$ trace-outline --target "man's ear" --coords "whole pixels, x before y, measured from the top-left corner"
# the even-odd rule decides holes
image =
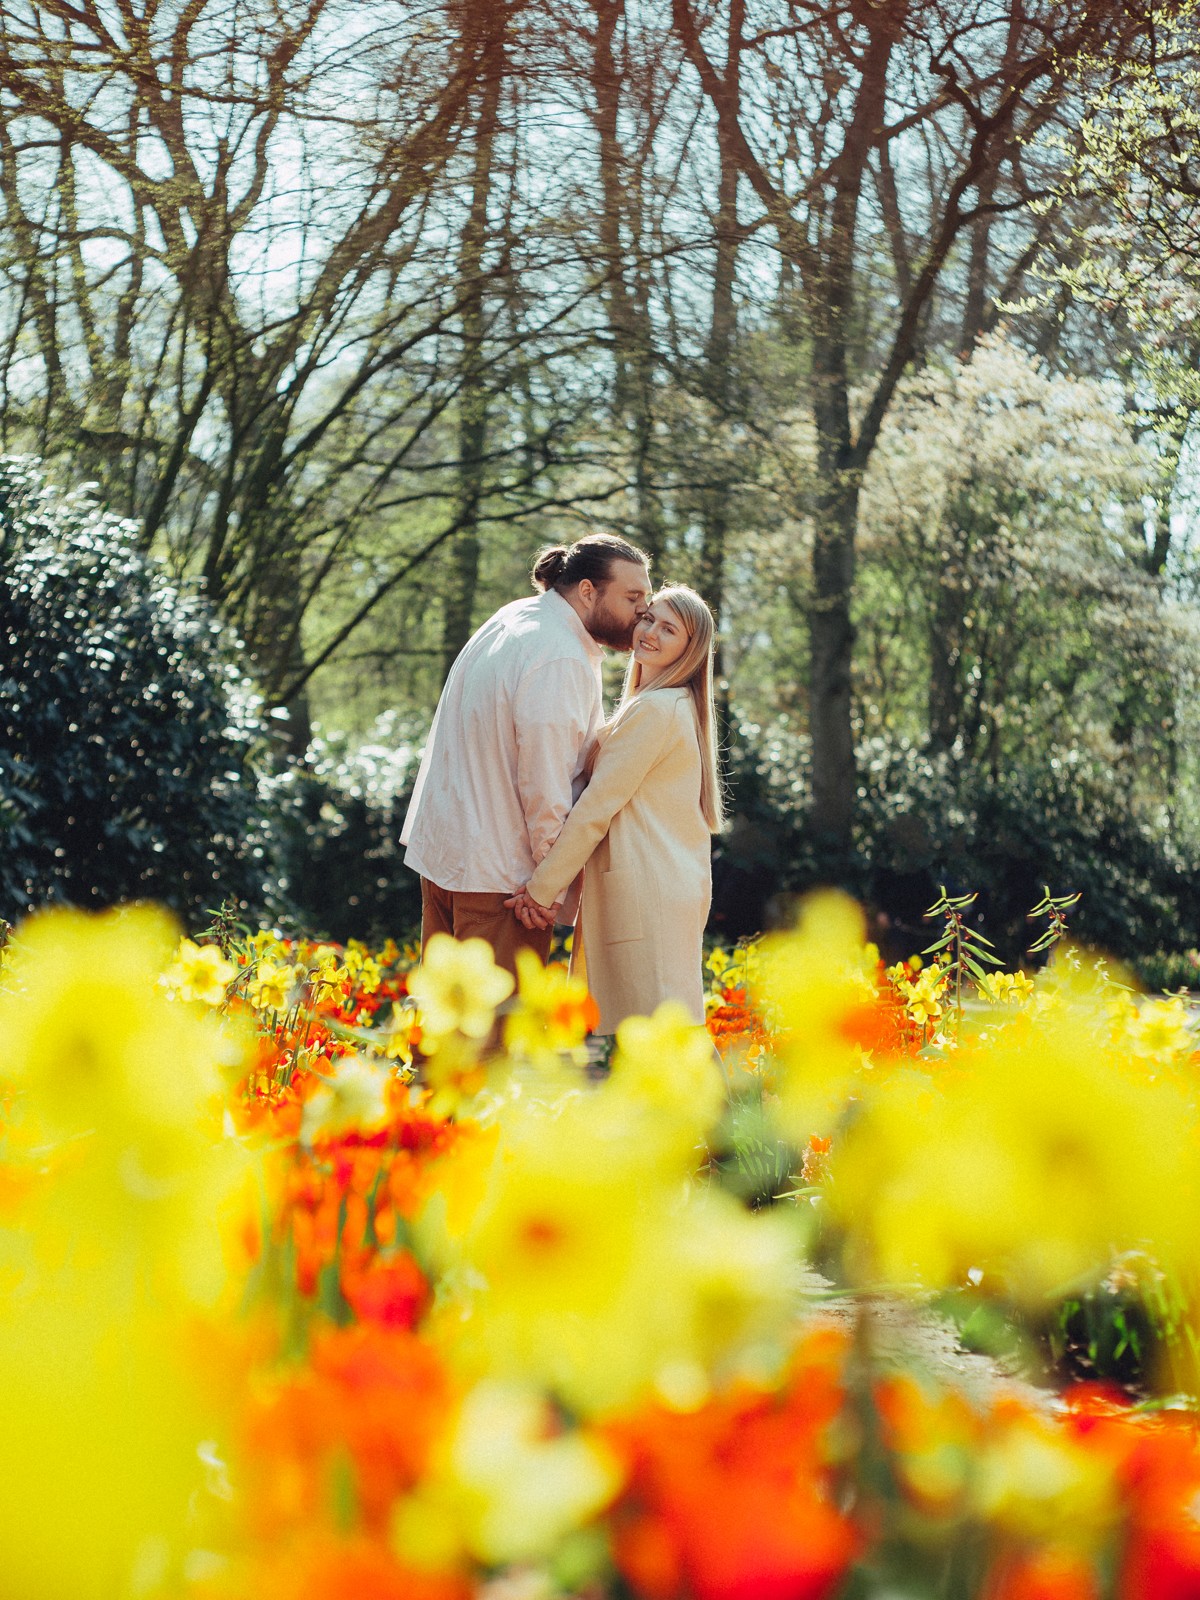
[[[596,593],[596,587],[592,581],[586,578],[579,581],[577,592],[580,598],[585,604],[590,606],[594,600]]]

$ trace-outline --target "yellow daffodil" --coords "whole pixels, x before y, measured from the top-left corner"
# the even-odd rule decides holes
[[[180,940],[174,961],[159,980],[169,993],[184,1001],[198,1001],[211,1007],[221,1006],[227,998],[228,986],[236,975],[237,969],[216,945],[199,945],[185,937]]]
[[[212,1306],[226,1282],[223,1215],[237,1201],[245,1170],[239,1144],[222,1130],[223,1070],[240,1058],[231,1024],[171,1000],[158,981],[179,937],[169,918],[141,909],[95,916],[55,910],[24,925],[0,999],[1,1072],[23,1118],[39,1129],[40,1163],[54,1178],[31,1191],[0,1233],[0,1478],[0,1534],[6,1587],[43,1600],[98,1600],[170,1587],[194,1538],[188,1514],[203,1484],[196,1446],[223,1425],[197,1378],[188,1335],[198,1305]]]
[[[1134,1052],[1140,1057],[1166,1061],[1191,1055],[1197,1048],[1197,1037],[1191,1017],[1182,998],[1177,996],[1170,999],[1146,1000],[1138,1007],[1133,1007],[1128,1026],[1128,1036]]]
[[[382,1035],[385,1040],[384,1057],[389,1060],[398,1060],[406,1067],[413,1063],[415,1044],[419,1041],[421,1029],[419,1013],[412,1007],[393,1002],[390,1024]]]
[[[382,970],[376,959],[369,957],[365,957],[359,966],[357,978],[357,986],[363,994],[374,994],[378,989],[382,980]]]
[[[1023,1406],[1002,1407],[990,1420],[973,1472],[971,1497],[977,1514],[988,1524],[1025,1540],[1068,1539],[1073,1543],[1095,1544],[1108,1534],[1116,1521],[1119,1507],[1118,1492],[1110,1460],[1066,1433],[1058,1423]]]
[[[801,1143],[814,1131],[827,1132],[840,1114],[863,1061],[863,1052],[847,1023],[876,997],[874,970],[866,955],[864,918],[857,904],[837,892],[823,892],[806,900],[796,931],[764,941],[761,962],[761,986],[764,1003],[777,1012],[785,1034],[781,1051],[780,1114],[785,1130]]]
[[[287,1010],[298,980],[297,968],[289,964],[280,965],[266,958],[259,962],[246,988],[247,997],[256,1010],[281,1012]]]
[[[515,985],[512,975],[496,965],[490,945],[484,939],[472,938],[460,942],[445,934],[435,934],[428,943],[423,961],[409,976],[409,991],[419,1005],[427,1038],[426,1048],[442,1036],[457,1032],[471,1039],[484,1039],[492,1028],[496,1007],[510,996]]]
[[[851,1235],[851,1255],[863,1276],[932,1286],[959,1283],[969,1268],[981,1265],[1004,1277],[1011,1293],[1035,1302],[1086,1275],[1101,1275],[1113,1250],[1145,1246],[1169,1260],[1186,1260],[1200,1199],[1189,1121],[1183,1100],[1170,1086],[1141,1079],[1125,1069],[1124,1054],[1112,1048],[1102,1005],[1077,998],[1040,1018],[1034,1030],[1020,1014],[982,1045],[968,1045],[960,1054],[955,1078],[937,1087],[915,1074],[901,1075],[879,1089],[839,1143],[833,1157],[829,1204]]]
[[[301,1135],[308,1144],[322,1135],[330,1135],[355,1127],[369,1130],[383,1123],[387,1116],[386,1088],[389,1076],[388,1071],[376,1063],[357,1056],[348,1056],[339,1060],[305,1104]]]
[[[719,1119],[726,1102],[725,1082],[708,1030],[695,1024],[686,1009],[677,1002],[664,1002],[651,1018],[629,1017],[618,1027],[609,1091],[627,1096],[637,1111],[651,1111],[666,1118],[678,1128],[688,1149],[694,1147]]]
[[[579,1060],[586,1060],[585,1037],[599,1017],[584,980],[570,977],[565,966],[554,962],[544,967],[533,950],[520,950],[517,955],[518,981],[518,1003],[505,1019],[505,1041],[510,1053],[531,1061],[553,1063],[565,1053]]]
[[[498,1145],[472,1214],[454,1236],[443,1232],[437,1244],[446,1281],[461,1287],[438,1307],[438,1329],[467,1373],[548,1386],[583,1414],[631,1403],[652,1392],[702,1398],[717,1372],[733,1372],[786,1325],[789,1312],[787,1284],[793,1241],[782,1248],[773,1220],[752,1217],[724,1195],[693,1192],[681,1185],[677,1164],[664,1162],[662,1118],[634,1115],[631,1096],[605,1088],[567,1095],[551,1106],[517,1100],[503,1111]]]
[[[621,1467],[604,1442],[583,1431],[557,1428],[544,1397],[527,1388],[484,1381],[468,1393],[418,1493],[400,1504],[392,1521],[392,1542],[401,1558],[423,1569],[453,1569],[464,1551],[488,1567],[534,1561],[551,1556],[564,1537],[598,1514],[613,1499],[621,1484]]]
[[[45,912],[23,924],[11,967],[12,983],[0,996],[0,1034],[4,1041],[0,1070],[10,1082],[24,1089],[39,1117],[52,1132],[71,1137],[98,1127],[120,1127],[150,1147],[181,1129],[190,1138],[199,1120],[215,1114],[223,1082],[219,1067],[240,1061],[242,1047],[217,1019],[174,1006],[158,981],[175,941],[173,925],[164,914],[140,908],[94,916],[64,911]]]
[[[1002,971],[986,974],[978,980],[977,987],[983,998],[993,1004],[1020,1005],[1033,995],[1035,987],[1032,979],[1022,972],[1010,973]]]
[[[711,952],[705,964],[707,968],[715,977],[720,978],[730,964],[730,958],[727,952],[718,946]]]

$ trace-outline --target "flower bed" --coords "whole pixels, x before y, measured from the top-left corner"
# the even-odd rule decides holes
[[[554,1594],[646,1600],[795,1600],[834,1595],[1153,1600],[1200,1594],[1200,1444],[1186,1404],[1141,1407],[1092,1384],[1040,1405],[1025,1391],[975,1404],[937,1372],[903,1371],[875,1356],[871,1309],[877,1297],[967,1290],[1026,1318],[1139,1262],[1177,1307],[1171,1386],[1195,1388],[1189,1329],[1200,1192],[1195,1037],[1183,1003],[1138,999],[1101,966],[1066,951],[1037,979],[993,973],[966,987],[949,962],[883,971],[849,902],[828,896],[810,903],[795,934],[712,955],[708,1035],[671,1007],[622,1027],[608,1078],[590,1081],[584,1040],[595,1010],[563,968],[524,961],[515,987],[478,944],[437,943],[420,966],[415,952],[251,938],[222,946],[183,940],[158,913],[46,914],[23,926],[0,967],[2,1243],[0,1513],[6,1591],[23,1597],[196,1596],[206,1600],[528,1600]],[[850,1336],[806,1311],[795,1281],[815,1241],[866,1296]]]

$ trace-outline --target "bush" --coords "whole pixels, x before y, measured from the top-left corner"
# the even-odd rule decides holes
[[[416,774],[426,725],[385,714],[377,723],[369,742],[353,749],[344,738],[317,736],[302,763],[294,764],[279,781],[285,873],[294,914],[303,930],[342,942],[353,936],[377,943],[388,937],[403,939],[417,934],[421,917],[420,878],[404,865],[399,838]]]
[[[11,917],[53,900],[86,906],[153,897],[194,921],[227,897],[257,915],[278,905],[277,871],[257,763],[267,744],[256,700],[235,661],[236,646],[201,599],[170,584],[157,562],[137,549],[137,526],[104,512],[86,490],[68,494],[49,485],[38,462],[0,457],[0,914]]]
[[[979,891],[976,921],[1009,963],[1019,962],[1035,934],[1025,917],[1047,884],[1054,893],[1081,891],[1083,898],[1069,920],[1076,937],[1131,962],[1147,951],[1180,951],[1200,944],[1200,900],[1196,864],[1183,860],[1135,808],[1111,775],[1072,751],[1057,752],[995,777],[907,742],[872,739],[858,749],[860,782],[852,852],[833,858],[812,835],[808,820],[812,753],[807,739],[781,726],[767,730],[746,724],[735,727],[728,754],[733,825],[714,853],[714,924],[727,936],[738,936],[786,918],[790,897],[831,882],[862,898],[876,916],[874,932],[889,960],[918,951],[934,937],[922,916],[944,882],[951,892]]]

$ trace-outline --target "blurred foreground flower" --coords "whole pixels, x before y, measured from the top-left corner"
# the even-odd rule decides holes
[[[489,1567],[549,1558],[566,1536],[594,1517],[613,1499],[622,1482],[619,1463],[603,1439],[561,1427],[537,1391],[486,1382],[469,1391],[435,1455],[433,1469],[416,1495],[400,1504],[392,1522],[393,1548],[414,1567],[455,1570],[466,1556]]]
[[[942,1081],[907,1073],[879,1086],[837,1145],[831,1164],[830,1206],[850,1239],[850,1260],[862,1280],[939,1286],[963,1283],[970,1268],[981,1268],[1001,1278],[1013,1298],[1034,1304],[1104,1271],[1114,1252],[1142,1247],[1163,1264],[1187,1267],[1200,1214],[1200,1156],[1186,1100],[1172,1085],[1133,1072],[1112,1037],[1102,998],[1080,986],[1061,990],[1055,1005],[1034,1022],[1023,1012],[957,1052],[953,1077]]]
[[[779,1117],[784,1130],[794,1143],[802,1144],[811,1133],[828,1134],[842,1112],[876,1035],[886,1037],[876,979],[877,953],[865,943],[865,920],[859,907],[845,895],[827,890],[806,899],[796,931],[764,940],[761,961],[761,985],[766,1005],[779,1016],[782,1031]]]
[[[571,977],[564,965],[553,963],[543,966],[535,952],[522,949],[517,954],[518,1002],[505,1021],[505,1043],[511,1055],[552,1066],[566,1053],[581,1064],[586,1061],[585,1037],[598,1023],[598,1009],[582,979]]]
[[[495,1009],[514,992],[514,977],[496,965],[488,941],[474,937],[460,942],[445,934],[434,934],[429,941],[421,964],[409,975],[409,990],[419,1007],[426,1038],[422,1047],[431,1052],[443,1036],[456,1032],[472,1040],[485,1040],[493,1025]]]
[[[173,1003],[157,982],[177,937],[168,919],[152,911],[134,910],[97,917],[62,911],[43,914],[24,925],[0,1003],[1,1074],[11,1095],[11,1115],[38,1137],[37,1173],[0,1237],[0,1393],[0,1532],[5,1590],[26,1600],[84,1600],[150,1593],[178,1581],[188,1546],[188,1513],[205,1480],[197,1447],[225,1426],[197,1378],[193,1307],[212,1304],[225,1285],[229,1264],[221,1224],[242,1214],[246,1168],[236,1143],[222,1136],[223,1075],[241,1056],[235,1038],[209,1017]]]

